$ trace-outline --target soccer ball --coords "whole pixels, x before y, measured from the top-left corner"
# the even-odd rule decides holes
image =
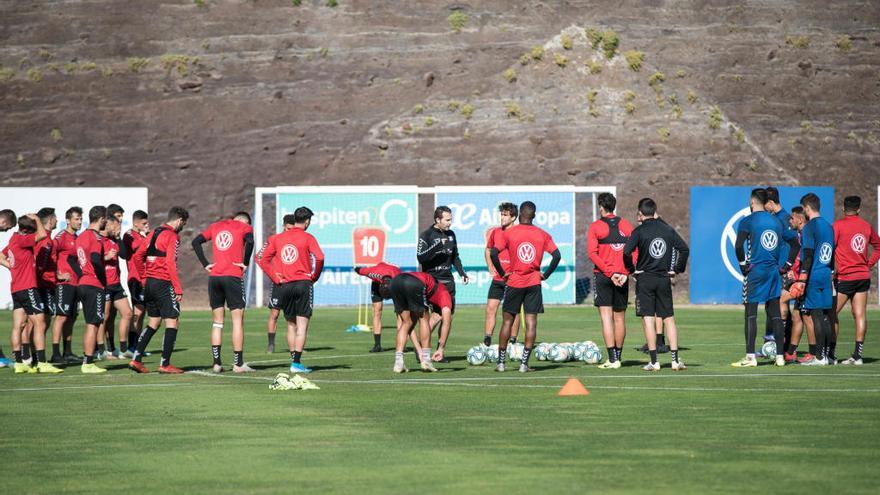
[[[768,341],[763,344],[761,349],[762,353],[766,358],[771,359],[775,359],[777,352],[776,343],[773,341]]]
[[[588,340],[582,343],[588,347],[601,350],[601,349],[594,341]]]
[[[565,342],[565,343],[558,344],[567,348],[569,359],[573,359],[575,352],[575,348],[576,344],[569,342]]]
[[[482,346],[475,346],[470,348],[467,354],[467,360],[470,365],[478,366],[484,364],[487,358],[485,348]]]
[[[508,357],[510,361],[521,361],[524,349],[524,345],[519,343],[515,343],[517,344],[512,344],[508,345],[507,352]]]
[[[573,360],[583,360],[584,353],[587,351],[588,347],[583,343],[577,343],[574,347]]]
[[[485,349],[486,361],[493,363],[498,361],[498,344],[494,344]]]
[[[588,364],[598,364],[602,359],[602,354],[601,350],[597,348],[587,347],[581,358],[582,361]]]
[[[553,346],[552,345],[549,355],[549,359],[555,362],[564,362],[568,360],[570,355],[569,351],[567,346],[562,344],[558,344]]]
[[[549,355],[552,345],[547,343],[540,343],[535,347],[534,352],[535,358],[540,361],[546,361],[549,359]]]

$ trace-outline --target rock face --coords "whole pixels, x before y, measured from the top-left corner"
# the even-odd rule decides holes
[[[835,2],[832,16],[825,1],[728,3],[610,2],[521,3],[490,1],[468,4],[427,2],[340,1],[335,9],[318,0],[288,1],[118,2],[107,0],[58,4],[0,0],[4,21],[0,27],[0,162],[5,186],[147,186],[154,215],[180,203],[192,211],[183,244],[208,223],[233,210],[252,209],[254,186],[342,184],[536,184],[617,185],[622,215],[634,217],[634,204],[643,195],[657,198],[663,215],[687,237],[689,185],[697,184],[831,184],[839,195],[861,194],[869,221],[875,222],[876,187],[880,179],[880,3],[863,1]],[[190,304],[205,305],[204,280],[193,255],[181,258]],[[614,48],[610,34],[593,47],[597,32],[615,31],[619,41]],[[632,69],[637,57],[631,51],[644,54],[638,71]]]

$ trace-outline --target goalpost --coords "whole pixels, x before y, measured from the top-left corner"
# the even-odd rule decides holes
[[[456,299],[461,304],[485,303],[487,286],[492,282],[484,258],[487,230],[499,224],[498,205],[502,202],[519,203],[526,200],[534,201],[538,208],[535,224],[551,233],[563,256],[559,268],[546,284],[548,289],[545,299],[548,304],[573,304],[584,300],[591,279],[584,238],[587,226],[598,218],[597,194],[604,192],[616,193],[616,186],[450,186],[422,187],[404,185],[400,186],[288,186],[255,188],[254,232],[257,249],[262,248],[268,236],[280,231],[282,218],[300,206],[307,206],[315,212],[309,231],[318,239],[325,254],[325,269],[315,293],[315,305],[362,305],[369,297],[370,280],[355,273],[353,234],[356,229],[373,226],[385,230],[384,261],[397,265],[404,271],[418,270],[416,251],[419,233],[430,225],[419,225],[419,200],[430,200],[435,205],[448,205],[453,211],[453,230],[456,235],[462,261],[471,279],[469,286],[458,284]],[[248,281],[249,304],[264,306],[267,280],[261,270],[254,268]],[[358,317],[358,325],[365,321]]]

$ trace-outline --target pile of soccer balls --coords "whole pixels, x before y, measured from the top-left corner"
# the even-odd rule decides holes
[[[566,362],[571,361],[581,361],[587,364],[599,364],[603,358],[603,353],[596,343],[592,341],[574,343],[539,343],[533,350],[533,357],[540,361]],[[479,345],[470,348],[467,354],[468,364],[475,366],[482,365],[487,362],[492,363],[498,363],[498,344],[489,346]],[[524,344],[519,343],[507,345],[507,358],[511,361],[520,361],[524,350]]]

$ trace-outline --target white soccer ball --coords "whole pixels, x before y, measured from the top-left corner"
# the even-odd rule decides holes
[[[577,343],[574,347],[573,359],[577,361],[583,360],[584,353],[590,348],[583,343]]]
[[[549,355],[549,359],[555,362],[564,362],[569,360],[570,354],[567,346],[562,344],[558,344],[551,347]]]
[[[601,350],[597,348],[588,347],[584,352],[581,358],[582,361],[588,364],[597,364],[602,361],[603,356]]]
[[[508,345],[507,352],[508,357],[510,361],[521,361],[524,349],[524,345],[520,343],[515,343],[517,344],[512,344]]]
[[[486,359],[489,362],[494,363],[498,361],[498,347],[497,343],[492,345],[485,349]]]
[[[467,360],[470,365],[476,366],[481,365],[485,363],[487,358],[486,353],[486,348],[483,346],[475,346],[470,348],[467,354]]]
[[[583,344],[588,347],[601,350],[601,349],[594,341],[588,340],[586,341],[584,341]]]
[[[540,361],[546,361],[549,359],[549,355],[552,345],[548,343],[540,343],[535,347],[534,352],[535,358]]]
[[[777,354],[777,349],[775,341],[768,341],[763,344],[761,349],[762,353],[766,358],[771,359],[775,359]]]

